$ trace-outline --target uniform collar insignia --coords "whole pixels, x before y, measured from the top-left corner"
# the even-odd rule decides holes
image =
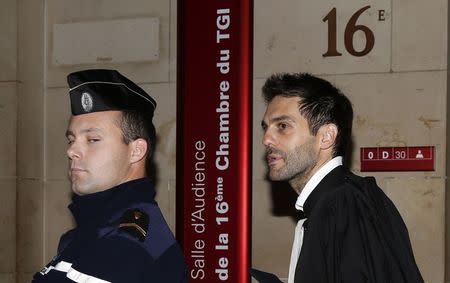
[[[140,241],[144,241],[148,234],[149,222],[149,217],[146,213],[139,209],[128,209],[122,216],[120,220],[119,229],[131,235],[136,238]]]

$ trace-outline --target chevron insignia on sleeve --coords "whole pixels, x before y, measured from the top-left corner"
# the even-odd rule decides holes
[[[149,222],[149,217],[146,213],[139,209],[128,209],[121,217],[119,226],[119,230],[123,231],[142,241],[144,241],[148,234]]]

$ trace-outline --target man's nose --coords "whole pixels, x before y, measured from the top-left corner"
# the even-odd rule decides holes
[[[66,152],[69,159],[79,158],[81,155],[79,147],[75,141],[73,141],[69,146]]]
[[[271,131],[268,129],[267,128],[264,132],[262,140],[262,142],[266,147],[271,145],[275,145],[275,138]]]

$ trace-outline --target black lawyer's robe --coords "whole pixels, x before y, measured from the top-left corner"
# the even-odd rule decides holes
[[[395,283],[410,282],[424,282],[415,262],[407,229],[400,215],[392,202],[377,185],[373,177],[362,178],[347,171],[343,166],[339,166],[330,172],[318,185],[305,202],[304,209],[306,216],[303,244],[296,268],[295,283],[374,282],[391,282]]]

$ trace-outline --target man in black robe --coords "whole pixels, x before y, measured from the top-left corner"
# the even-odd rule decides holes
[[[302,215],[296,229],[289,273],[289,283],[352,282],[424,282],[414,259],[406,226],[394,205],[376,184],[373,177],[362,178],[351,173],[343,164],[349,145],[351,135],[353,112],[351,104],[347,97],[327,81],[308,74],[275,74],[268,79],[263,87],[263,95],[268,105],[262,122],[263,134],[263,143],[266,148],[269,179],[276,181],[288,181],[291,186],[299,195],[295,205]]]

